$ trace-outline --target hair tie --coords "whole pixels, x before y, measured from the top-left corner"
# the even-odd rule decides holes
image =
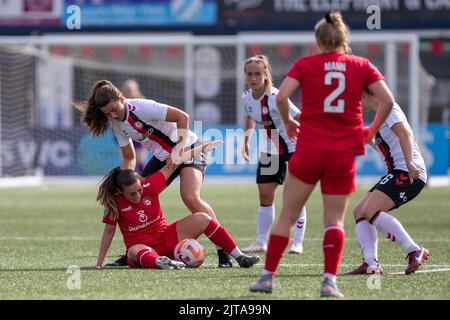
[[[332,24],[334,24],[332,20],[329,11],[327,14],[326,12],[325,18],[326,22]]]

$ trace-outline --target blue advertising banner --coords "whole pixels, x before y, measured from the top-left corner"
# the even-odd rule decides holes
[[[217,21],[217,6],[215,0],[152,0],[148,1],[140,0],[105,0],[101,1],[91,0],[65,0],[64,13],[64,22],[70,17],[71,12],[66,9],[75,4],[80,8],[81,18],[81,27],[102,26],[110,27],[115,26],[172,26],[187,25],[191,26],[198,25],[214,25]]]
[[[224,140],[225,144],[212,155],[207,170],[207,175],[221,175],[225,176],[234,175],[256,175],[259,137],[256,130],[251,140],[250,145],[250,159],[248,163],[243,159],[241,153],[244,134],[244,129],[235,127],[226,126],[215,128],[203,128],[203,135],[196,132],[204,141],[209,140]],[[425,160],[429,175],[433,176],[447,176],[450,165],[450,141],[447,136],[450,129],[440,124],[430,124],[421,136],[421,140],[420,149]],[[357,158],[357,175],[362,177],[367,176],[381,176],[385,174],[386,168],[384,161],[381,155],[371,147],[366,146],[366,155]]]
[[[2,171],[7,175],[19,174],[36,167],[42,168],[46,176],[102,176],[114,167],[120,165],[121,161],[119,148],[112,132],[108,131],[106,135],[98,138],[92,138],[84,127],[69,129],[30,129],[32,139],[25,140],[21,139],[5,140],[2,146]],[[195,125],[193,129],[202,141],[217,140],[222,140],[226,142],[207,156],[208,166],[206,172],[208,176],[238,176],[255,177],[258,160],[258,153],[260,136],[257,131],[252,135],[250,143],[250,158],[248,162],[243,159],[242,152],[244,137],[244,130],[235,126],[205,127]],[[450,142],[448,138],[449,128],[439,124],[430,124],[421,136],[422,142],[420,146],[430,176],[446,176],[450,165]],[[357,158],[357,173],[358,177],[371,176],[382,176],[385,172],[385,166],[382,156],[368,146],[366,155]]]

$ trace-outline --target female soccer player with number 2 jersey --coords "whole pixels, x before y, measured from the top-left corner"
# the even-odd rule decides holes
[[[256,182],[258,186],[260,202],[257,218],[257,240],[247,248],[242,248],[243,252],[266,252],[268,235],[275,217],[274,197],[277,186],[283,184],[286,171],[287,163],[295,149],[295,142],[289,139],[282,119],[277,108],[275,100],[278,89],[273,87],[269,61],[265,55],[257,55],[246,60],[244,68],[245,77],[248,88],[242,95],[242,101],[244,109],[247,115],[245,127],[246,131],[243,153],[245,160],[249,161],[249,141],[251,133],[255,127],[255,123],[264,130],[259,139],[268,138],[260,142],[261,152],[258,165]],[[303,252],[303,241],[306,224],[306,211],[303,207],[296,222],[293,234],[293,241],[289,253],[299,254]],[[301,112],[289,99],[289,112],[293,118],[297,118]]]
[[[320,182],[323,197],[325,234],[323,238],[324,274],[320,292],[321,297],[344,297],[336,285],[336,276],[340,263],[344,242],[344,217],[348,204],[350,194],[355,191],[355,156],[365,154],[365,143],[371,140],[389,114],[394,104],[394,100],[380,73],[367,59],[349,54],[348,35],[349,31],[339,12],[333,12],[328,14],[315,25],[316,43],[320,54],[299,58],[291,67],[281,85],[276,101],[290,137],[297,140],[296,149],[289,162],[283,197],[283,204],[279,219],[271,231],[265,263],[265,267],[257,281],[250,285],[250,290],[257,292],[271,292],[273,287],[273,278],[289,241],[291,229],[317,182]],[[363,128],[361,98],[366,87],[381,101],[375,117],[369,128]],[[298,123],[288,112],[288,99],[299,86],[301,90],[301,130]]]

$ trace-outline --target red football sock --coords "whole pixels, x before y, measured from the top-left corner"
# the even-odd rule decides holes
[[[209,240],[229,254],[234,250],[237,246],[235,242],[231,236],[224,227],[219,224],[217,220],[211,219],[208,225],[203,233],[209,238]]]
[[[289,243],[289,237],[280,236],[271,234],[269,238],[265,264],[265,269],[275,275],[276,270],[280,262]]]
[[[341,227],[337,226],[331,226],[325,229],[323,241],[324,265],[324,272],[335,275],[337,274],[341,259],[344,243],[345,238],[344,231]]]
[[[156,259],[160,256],[152,249],[150,248],[146,248],[139,251],[136,256],[139,263],[142,268],[155,269],[160,268],[155,264]]]

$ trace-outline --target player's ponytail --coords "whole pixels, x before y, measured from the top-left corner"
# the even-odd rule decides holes
[[[100,184],[99,189],[96,200],[105,208],[111,213],[111,216],[114,221],[117,221],[119,217],[119,213],[116,202],[116,195],[123,191],[124,187],[129,186],[137,182],[141,178],[134,170],[128,169],[122,169],[119,167],[115,167],[117,168],[112,169],[109,173],[105,175]]]
[[[347,26],[344,21],[340,12],[328,12],[315,26],[315,35],[319,42],[322,48],[328,52],[333,51],[342,51],[346,53],[350,53],[351,51],[349,44],[349,30]]]
[[[271,72],[271,67],[269,62],[269,58],[265,55],[259,54],[261,55],[256,55],[247,59],[245,62],[244,69],[244,73],[246,70],[246,66],[250,63],[256,63],[261,65],[264,71],[266,77],[265,82],[265,91],[269,93],[271,93],[273,86],[273,78]]]
[[[75,104],[75,107],[82,113],[81,118],[81,122],[85,123],[93,136],[101,136],[108,130],[110,123],[109,118],[100,109],[104,107],[111,101],[119,100],[122,95],[120,91],[108,80],[101,80],[96,82],[87,101]]]

